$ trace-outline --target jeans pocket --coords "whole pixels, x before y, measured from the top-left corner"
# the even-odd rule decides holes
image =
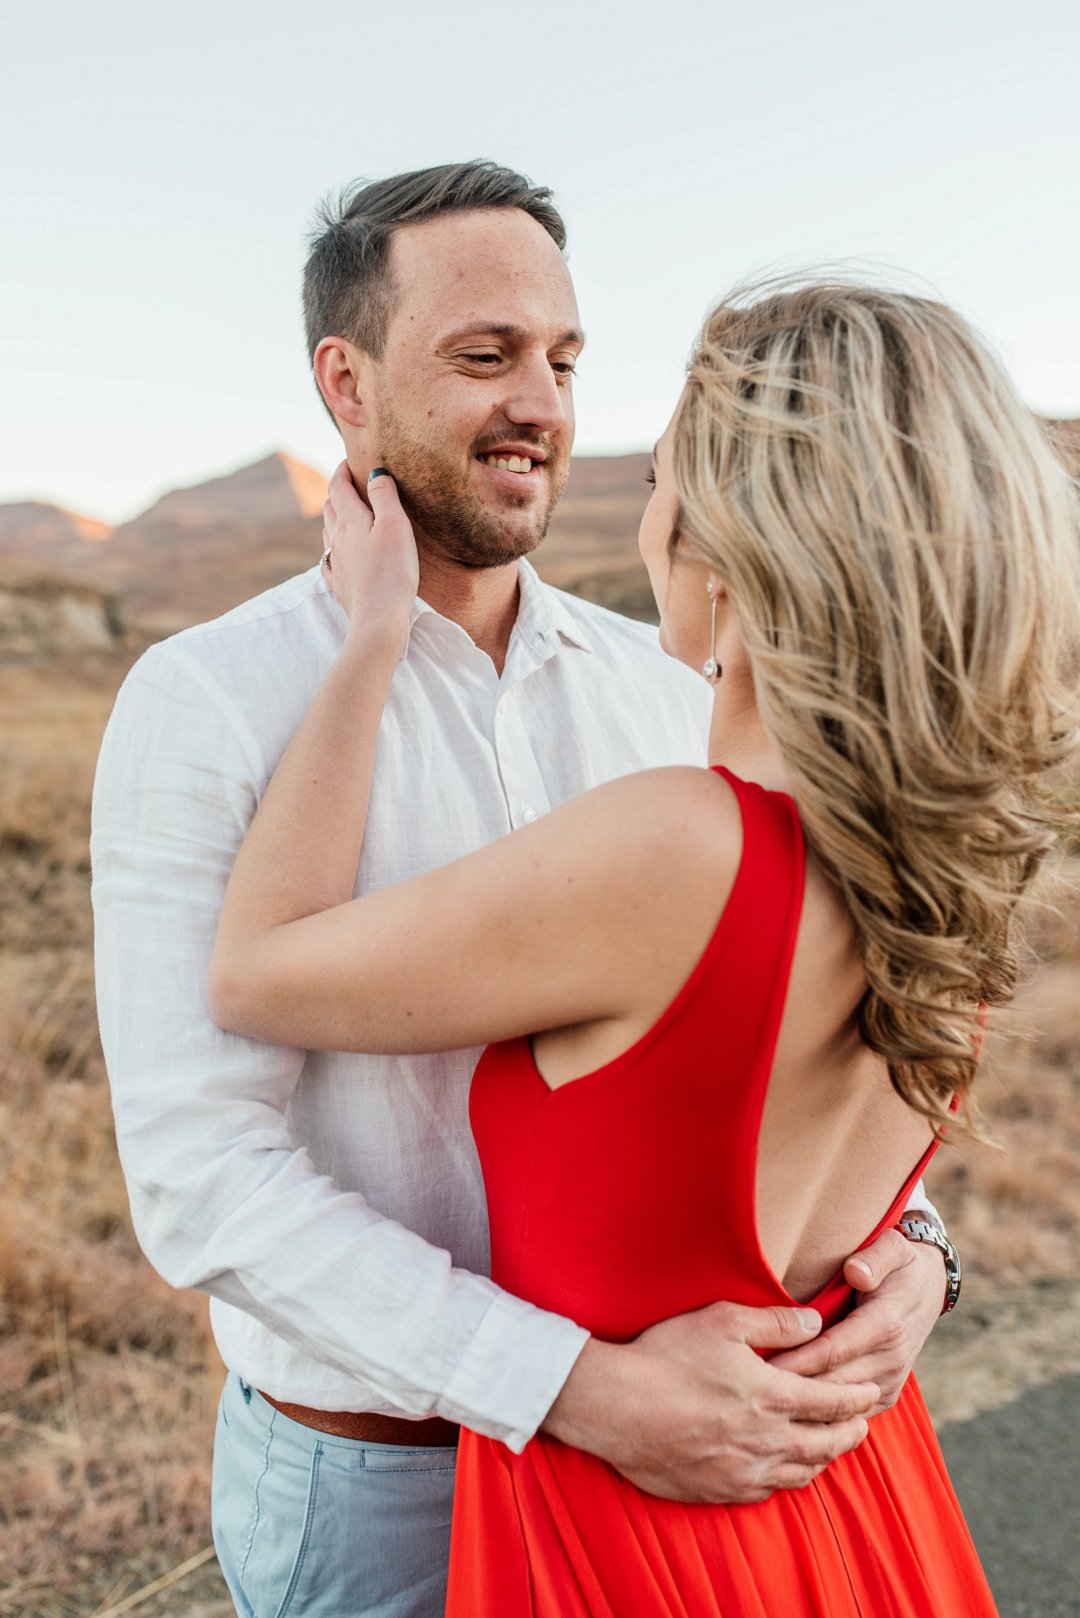
[[[454,1451],[377,1451],[379,1464],[372,1466],[372,1448],[344,1447],[327,1439],[312,1469],[302,1528],[277,1612],[268,1604],[264,1618],[341,1618],[360,1613],[400,1614],[415,1618],[435,1618],[444,1610],[454,1479]]]
[[[411,1449],[400,1446],[379,1446],[365,1445],[362,1464],[364,1470],[370,1472],[444,1472],[453,1473],[456,1467],[457,1447],[430,1447]]]
[[[300,1534],[286,1583],[273,1618],[287,1618],[295,1595],[304,1572],[307,1552],[310,1544],[312,1527],[318,1503],[320,1470],[323,1453],[322,1445],[317,1443],[312,1451],[307,1491],[300,1523]]]
[[[251,1493],[250,1526],[239,1562],[239,1582],[244,1595],[258,1618],[286,1618],[303,1567],[317,1501],[322,1445],[316,1441],[302,1448],[276,1432],[272,1422],[267,1429],[264,1461]]]

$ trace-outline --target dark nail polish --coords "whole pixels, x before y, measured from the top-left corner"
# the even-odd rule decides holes
[[[389,475],[386,468],[382,467],[374,467],[369,475],[369,482],[381,476],[385,476]]]

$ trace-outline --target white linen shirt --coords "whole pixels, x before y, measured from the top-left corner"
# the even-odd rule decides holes
[[[217,1030],[208,1011],[207,969],[228,874],[264,787],[342,645],[346,618],[315,568],[224,615],[151,648],[127,676],[106,733],[95,783],[91,850],[100,1020],[121,1153],[138,1237],[151,1262],[172,1285],[208,1291],[215,1335],[225,1365],[276,1398],[326,1409],[444,1416],[521,1449],[546,1415],[588,1336],[579,1326],[507,1294],[491,1283],[483,1184],[468,1122],[467,1093],[479,1050],[405,1056],[303,1052],[254,1042]],[[545,586],[526,562],[520,563],[521,604],[502,675],[461,628],[418,600],[382,722],[356,893],[371,892],[464,855],[590,787],[647,766],[704,762],[711,697],[705,682],[661,651],[655,630]]]

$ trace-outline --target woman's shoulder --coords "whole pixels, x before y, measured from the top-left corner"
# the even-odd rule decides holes
[[[737,790],[725,776],[707,768],[689,765],[670,765],[628,774],[588,792],[574,802],[578,818],[587,824],[588,839],[604,846],[604,863],[610,871],[613,863],[639,884],[643,895],[654,886],[691,892],[701,889],[715,897],[718,887],[731,887],[742,853],[742,817]]]

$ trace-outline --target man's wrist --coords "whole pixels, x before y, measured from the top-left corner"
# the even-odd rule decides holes
[[[945,1284],[943,1301],[940,1313],[945,1314],[952,1311],[959,1299],[962,1281],[962,1269],[957,1249],[944,1233],[938,1220],[933,1220],[923,1211],[907,1210],[899,1221],[897,1228],[907,1241],[934,1247],[940,1254],[944,1264]]]
[[[614,1402],[629,1394],[625,1348],[590,1337],[575,1362],[567,1379],[541,1425],[541,1430],[572,1447],[610,1458],[606,1453],[611,1435],[610,1423],[604,1418]]]

